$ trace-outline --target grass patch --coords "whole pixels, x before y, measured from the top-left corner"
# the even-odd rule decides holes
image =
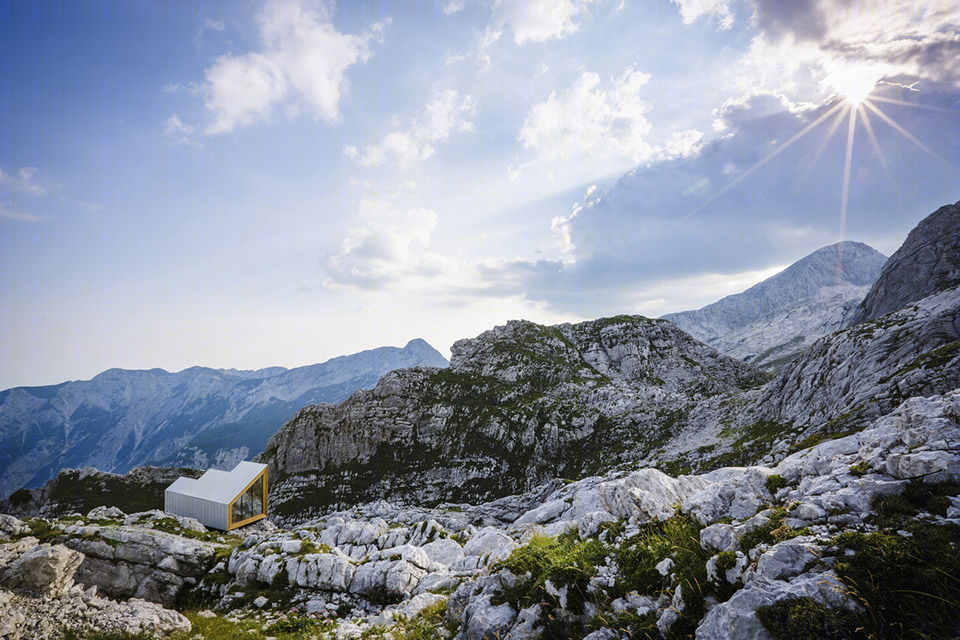
[[[591,630],[606,628],[618,633],[618,637],[624,637],[641,640],[660,640],[662,637],[657,626],[657,615],[652,612],[640,616],[636,611],[628,609],[620,612],[603,612],[594,617],[589,626]]]
[[[135,634],[118,632],[92,631],[79,631],[71,629],[65,629],[61,640],[154,640],[154,636],[146,632]]]
[[[624,543],[614,556],[620,569],[618,577],[610,595],[614,597],[621,597],[634,590],[643,595],[657,596],[666,591],[672,594],[671,580],[669,576],[661,576],[655,565],[666,558],[672,558],[674,565],[670,572],[676,576],[676,585],[681,587],[685,605],[679,619],[671,628],[669,637],[691,637],[704,614],[704,597],[710,588],[707,577],[705,565],[710,556],[700,545],[700,526],[694,519],[678,514],[664,521],[647,523],[640,533]],[[639,629],[646,624],[641,622]]]
[[[835,570],[864,608],[861,621],[868,638],[889,638],[897,640],[911,638],[930,639],[956,637],[960,627],[960,528],[953,526],[939,526],[914,520],[907,525],[908,537],[889,530],[870,533],[844,532],[834,540],[839,552]]]
[[[539,602],[549,602],[557,606],[556,598],[547,594],[545,584],[548,579],[557,589],[567,586],[567,610],[581,614],[587,594],[586,588],[591,577],[596,576],[596,566],[604,561],[609,552],[607,547],[595,539],[580,540],[576,534],[565,534],[554,538],[535,536],[525,545],[513,551],[509,557],[495,565],[494,570],[507,569],[519,578],[514,586],[505,589],[495,597],[494,605],[506,602],[518,610]]]
[[[920,511],[927,511],[936,515],[945,516],[947,509],[950,505],[950,497],[960,494],[960,485],[953,483],[925,483],[919,480],[912,480],[906,486],[901,494],[876,496],[872,505],[875,515],[874,520],[883,527],[892,528],[909,523]]]
[[[853,475],[857,477],[861,477],[865,475],[871,471],[869,464],[865,460],[861,460],[861,461],[853,465],[849,468],[849,472]]]
[[[793,453],[799,451],[810,448],[826,441],[838,439],[857,433],[862,429],[854,428],[852,429],[835,432],[820,431],[810,435],[796,443],[790,448],[789,453]]]
[[[777,491],[789,485],[788,480],[777,474],[772,474],[766,477],[766,486],[771,495],[775,495]]]
[[[810,533],[807,528],[794,529],[784,523],[787,513],[786,507],[775,507],[767,525],[755,529],[744,534],[740,540],[741,550],[745,553],[760,544],[766,544],[771,545]]]
[[[833,610],[807,596],[780,601],[772,605],[759,607],[757,611],[758,618],[775,640],[819,639],[842,640],[856,640],[868,638],[864,634],[857,615],[851,612]]]

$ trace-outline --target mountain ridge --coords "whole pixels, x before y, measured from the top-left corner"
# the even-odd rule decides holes
[[[60,468],[90,466],[119,473],[144,464],[170,464],[206,468],[212,466],[227,467],[260,451],[271,434],[302,406],[314,402],[338,402],[360,388],[374,385],[383,373],[400,367],[427,364],[446,367],[447,361],[423,340],[411,340],[404,348],[382,347],[294,369],[275,367],[237,373],[197,366],[173,373],[158,368],[139,370],[109,369],[86,381],[74,381],[41,387],[17,387],[0,392],[0,493],[5,495],[18,488],[37,486],[55,476]]]
[[[909,233],[907,238],[892,256],[872,289],[849,320],[850,325],[876,319],[892,311],[942,290],[960,285],[960,201],[954,204],[942,206],[925,218]]]
[[[747,360],[762,368],[775,371],[794,358],[817,339],[844,326],[846,320],[880,274],[887,258],[867,245],[859,242],[845,241],[818,249],[774,275],[742,292],[730,295],[700,309],[662,315],[692,335],[732,357]]]

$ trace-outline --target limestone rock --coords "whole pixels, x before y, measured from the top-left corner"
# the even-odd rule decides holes
[[[14,561],[0,569],[0,580],[7,588],[24,589],[40,595],[59,596],[66,592],[73,584],[74,575],[84,558],[82,554],[60,545],[41,544],[28,549]]]

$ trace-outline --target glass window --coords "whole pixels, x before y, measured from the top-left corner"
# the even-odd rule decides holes
[[[263,513],[263,486],[264,478],[261,477],[249,488],[244,492],[240,498],[233,503],[232,510],[232,522],[237,523]]]

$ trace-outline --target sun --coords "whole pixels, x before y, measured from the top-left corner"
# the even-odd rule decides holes
[[[824,77],[823,82],[843,97],[850,106],[857,106],[867,98],[877,85],[878,77],[866,69],[855,66],[846,66],[833,69]]]

